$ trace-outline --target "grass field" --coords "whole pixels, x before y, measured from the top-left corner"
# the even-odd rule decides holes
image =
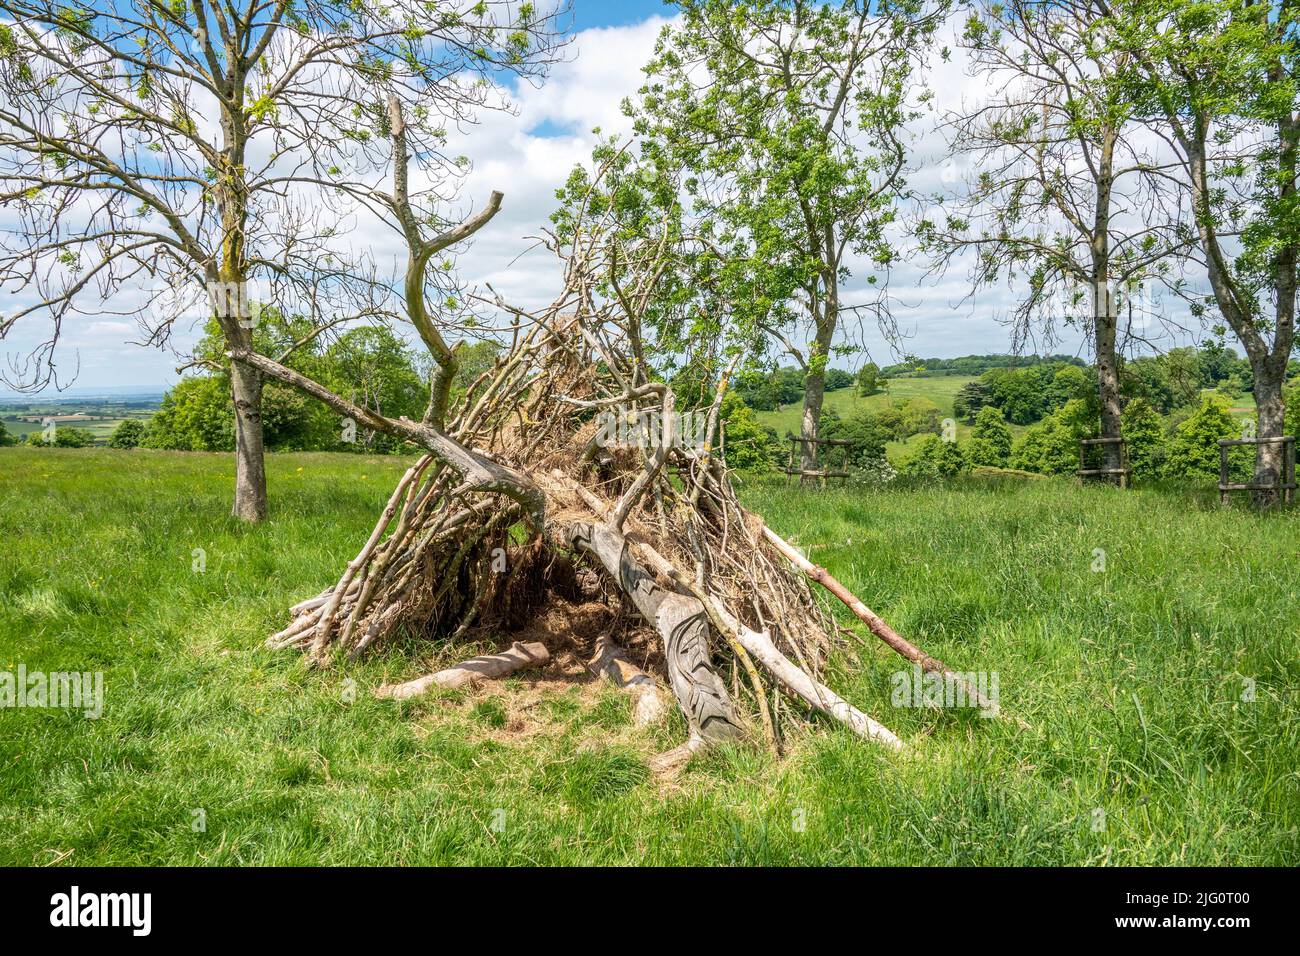
[[[782,760],[746,745],[707,755],[671,784],[651,777],[646,759],[682,739],[681,717],[649,732],[632,729],[626,698],[591,683],[563,686],[514,678],[503,687],[400,704],[370,698],[374,685],[462,656],[438,647],[397,646],[363,663],[309,673],[296,655],[263,650],[263,637],[283,624],[285,607],[328,584],[364,538],[404,461],[324,454],[270,456],[271,521],[253,529],[227,519],[232,465],[228,455],[0,448],[0,670],[103,670],[106,706],[99,720],[59,710],[0,709],[0,864],[608,863],[613,864],[1280,864],[1300,863],[1300,660],[1296,513],[1266,517],[1214,507],[1208,490],[1079,488],[1067,481],[967,482],[950,487],[797,493],[768,480],[747,483],[745,497],[914,641],[961,670],[998,672],[1002,708],[1025,719],[1031,730],[967,713],[891,707],[890,680],[901,661],[872,641],[840,656],[829,682],[908,741],[910,756],[893,757],[823,722],[789,740]]]
[[[120,424],[129,418],[147,421],[151,413],[136,413],[117,418],[99,418],[89,421],[77,421],[65,423],[70,426],[88,430],[98,443],[106,443]],[[42,423],[20,421],[16,418],[5,418],[4,425],[9,434],[25,439],[31,432],[41,432],[43,427]]]

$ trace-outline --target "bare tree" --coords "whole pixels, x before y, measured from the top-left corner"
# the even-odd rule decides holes
[[[268,299],[283,313],[311,316],[315,335],[346,321],[382,313],[390,291],[366,255],[341,240],[350,218],[364,206],[387,161],[387,94],[395,95],[409,108],[412,147],[434,175],[420,213],[430,217],[439,200],[451,199],[463,164],[442,151],[449,125],[470,122],[479,108],[505,105],[494,82],[500,75],[540,76],[560,48],[553,15],[539,15],[532,3],[472,2],[429,4],[406,0],[377,5],[281,0],[195,0],[183,3],[136,0],[71,7],[53,0],[0,0],[0,125],[0,201],[18,216],[0,248],[0,288],[25,295],[26,302],[0,320],[0,338],[26,317],[47,316],[51,326],[42,344],[10,373],[19,388],[38,389],[57,380],[56,350],[64,321],[84,310],[131,297],[149,343],[165,343],[194,290],[234,351],[252,348],[253,297]],[[262,376],[247,363],[229,366],[236,425],[235,517],[256,522],[267,514],[261,411]]]
[[[972,167],[963,195],[942,213],[922,223],[921,236],[943,271],[957,258],[969,256],[974,289],[1006,279],[1025,284],[1012,318],[1017,346],[1038,325],[1053,335],[1056,320],[1078,321],[1089,331],[1097,367],[1101,436],[1122,439],[1117,339],[1122,299],[1171,278],[1171,261],[1193,238],[1180,219],[1179,192],[1173,180],[1175,161],[1159,152],[1160,141],[1139,121],[1122,80],[1126,55],[1111,48],[1096,4],[1010,0],[1004,3],[984,3],[967,21],[962,42],[970,57],[969,74],[991,95],[945,118],[954,154],[969,157]],[[1121,464],[1119,444],[1106,444],[1106,468],[1116,473]]]

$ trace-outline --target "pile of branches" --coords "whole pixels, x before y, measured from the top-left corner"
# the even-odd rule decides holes
[[[563,247],[564,290],[549,307],[532,313],[493,300],[509,321],[495,365],[452,396],[459,358],[425,308],[425,269],[432,255],[481,229],[501,206],[499,193],[476,215],[432,238],[425,236],[407,198],[405,133],[395,104],[391,114],[396,170],[392,191],[374,195],[390,209],[410,248],[405,287],[405,311],[435,363],[430,404],[421,421],[389,418],[350,402],[310,379],[254,352],[231,353],[266,376],[298,388],[363,426],[407,441],[425,451],[399,481],[367,540],[333,586],[292,608],[290,625],[267,640],[273,648],[302,648],[317,665],[343,654],[354,657],[401,633],[454,644],[476,633],[501,634],[525,625],[554,594],[572,593],[577,574],[595,578],[605,599],[635,613],[661,642],[664,677],[691,730],[687,743],[661,758],[664,766],[677,764],[702,747],[742,737],[754,716],[775,747],[774,689],[890,748],[902,749],[900,738],[829,689],[820,679],[836,630],[809,585],[823,583],[892,647],[930,670],[948,670],[916,649],[740,504],[714,440],[729,373],[721,374],[712,403],[696,411],[694,434],[683,437],[673,389],[649,377],[640,323],[655,294],[657,250],[649,250],[635,280],[608,301],[593,296],[591,279],[606,262],[598,227],[571,238]],[[492,655],[384,692],[399,697],[472,676],[497,676],[544,659],[547,649],[517,644],[503,655]],[[596,667],[637,693],[654,693],[657,684],[605,638]],[[719,673],[719,661],[731,668],[733,693]],[[737,714],[736,688],[745,699],[746,717]]]

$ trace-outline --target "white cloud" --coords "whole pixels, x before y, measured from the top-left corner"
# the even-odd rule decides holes
[[[472,162],[456,211],[480,207],[494,188],[505,194],[502,210],[458,260],[463,278],[473,284],[491,283],[505,297],[528,308],[546,304],[557,289],[560,270],[553,256],[530,240],[546,224],[555,204],[554,194],[575,164],[588,161],[595,139],[590,129],[599,125],[604,135],[629,131],[619,105],[643,83],[642,68],[666,19],[654,17],[636,25],[585,30],[576,36],[567,61],[557,66],[543,86],[516,89],[512,113],[484,112],[478,125],[452,132],[447,153],[467,155]],[[996,319],[1007,314],[1015,299],[1007,288],[986,290],[970,301],[966,271],[958,264],[945,277],[926,277],[923,262],[905,261],[894,268],[889,282],[900,303],[896,318],[909,339],[905,348],[914,354],[943,356],[1006,350],[1010,337]],[[70,369],[80,351],[81,386],[163,386],[176,381],[174,354],[122,344],[138,334],[133,323],[104,319],[66,326],[62,366]],[[955,52],[950,62],[934,61],[924,80],[935,93],[932,108],[912,132],[912,185],[925,195],[952,187],[943,174],[947,151],[934,117],[983,95],[982,82],[966,76],[964,60],[951,35],[944,39]],[[405,259],[404,245],[389,227],[366,215],[340,242],[370,254],[383,269]],[[0,345],[0,350],[11,355],[38,342],[43,329],[33,320]],[[870,322],[853,338],[868,347],[876,361],[892,361],[891,352]],[[866,299],[868,269],[858,268],[843,297],[850,302]],[[192,343],[199,330],[176,328],[173,345],[182,351]],[[1075,352],[1078,342],[1062,342],[1061,350]]]

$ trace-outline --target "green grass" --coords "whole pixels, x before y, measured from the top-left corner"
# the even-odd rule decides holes
[[[310,673],[297,655],[263,650],[263,637],[283,625],[286,606],[328,584],[364,539],[404,460],[321,454],[270,456],[271,521],[252,529],[227,518],[232,464],[226,455],[13,448],[0,451],[0,669],[103,670],[107,706],[99,721],[64,711],[0,709],[0,864],[560,864],[1291,864],[1300,860],[1300,720],[1297,715],[1297,517],[1217,510],[1208,491],[1081,489],[1065,481],[975,481],[944,488],[793,493],[777,481],[746,484],[746,498],[914,641],[961,670],[998,671],[1002,706],[1030,723],[1030,730],[964,713],[891,707],[890,680],[901,662],[873,640],[835,660],[829,681],[904,737],[911,756],[894,757],[823,721],[793,735],[782,760],[746,745],[707,755],[671,785],[650,775],[648,757],[681,741],[680,716],[649,732],[632,728],[626,698],[597,686],[514,679],[483,693],[447,693],[403,705],[371,698],[370,688],[453,658],[447,648],[397,646],[363,663]],[[1095,548],[1106,550],[1106,571],[1092,572]],[[206,571],[193,572],[194,548],[205,550]],[[1247,678],[1254,680],[1254,702],[1241,700]]]

